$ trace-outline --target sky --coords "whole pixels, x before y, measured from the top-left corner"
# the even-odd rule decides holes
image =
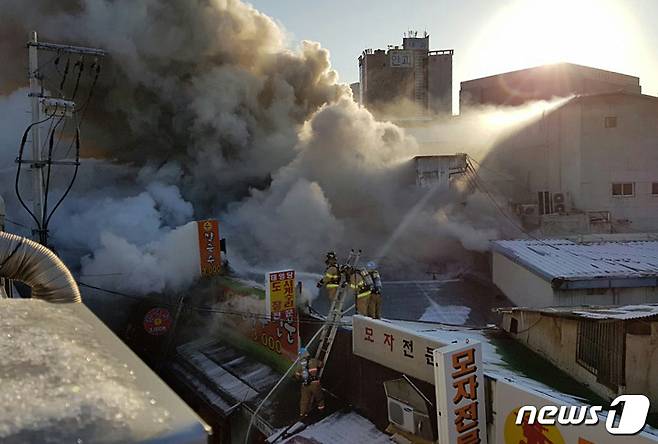
[[[373,0],[342,0],[322,1],[296,0],[251,0],[251,4],[274,19],[287,30],[292,48],[302,40],[318,41],[330,51],[333,66],[342,81],[349,83],[358,81],[358,57],[365,48],[386,48],[388,44],[401,45],[403,33],[411,29],[430,33],[430,49],[454,49],[453,70],[453,103],[458,101],[459,82],[494,74],[544,64],[564,61],[639,76],[645,94],[658,95],[658,0],[417,0],[413,2]]]

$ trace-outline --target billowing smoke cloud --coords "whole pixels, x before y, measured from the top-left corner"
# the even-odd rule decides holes
[[[468,183],[453,191],[417,190],[409,161],[416,154],[432,154],[439,148],[425,145],[392,123],[376,121],[369,112],[353,103],[348,87],[340,84],[330,67],[329,54],[316,43],[304,42],[295,51],[288,48],[284,32],[269,18],[238,0],[127,1],[85,0],[56,3],[3,0],[2,29],[12,29],[0,49],[15,62],[0,74],[1,91],[14,91],[25,71],[24,37],[31,28],[39,30],[41,39],[107,48],[111,56],[105,61],[83,129],[85,159],[72,194],[55,216],[51,227],[53,243],[68,263],[82,275],[113,288],[142,293],[182,288],[190,283],[195,258],[181,253],[192,235],[191,219],[219,217],[223,236],[227,237],[233,265],[241,269],[293,266],[301,270],[318,271],[324,252],[332,248],[342,253],[353,247],[365,250],[367,258],[378,258],[391,275],[421,274],[435,262],[463,260],[463,250],[485,251],[489,239],[499,235],[494,209],[476,194],[469,197]],[[474,135],[465,125],[451,120],[431,130],[444,135],[446,152],[478,151],[492,145],[494,135]],[[13,125],[1,147],[2,169],[10,167],[24,123]],[[1,99],[4,115],[17,112],[24,89]],[[15,212],[19,210],[4,181],[3,194]],[[53,187],[61,191],[69,178],[61,175]],[[85,73],[82,79],[88,86],[94,74]]]

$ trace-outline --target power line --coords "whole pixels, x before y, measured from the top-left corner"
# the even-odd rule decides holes
[[[477,165],[479,169],[483,169],[491,172],[508,181],[510,180],[516,182],[522,186],[528,191],[532,192],[527,183],[522,182],[513,176],[509,176],[484,165],[479,162],[471,156],[467,155],[468,160],[469,160]]]
[[[203,313],[211,313],[244,317],[254,319],[268,321],[272,320],[271,316],[245,311],[220,309],[209,307],[190,305],[184,305],[184,308]],[[178,304],[163,301],[160,299],[149,296],[141,296],[129,294],[92,285],[80,281],[76,281],[79,286],[84,287],[127,298],[142,301],[149,301],[172,308],[177,306]],[[299,323],[312,324],[327,324],[324,320],[299,319]],[[338,322],[337,325],[342,325],[347,326],[351,323]]]
[[[247,311],[235,310],[229,310],[193,305],[184,305],[184,308],[198,312],[237,316],[266,321],[271,321],[272,317],[265,315]],[[171,308],[175,307],[179,304],[162,301],[161,299],[149,296],[139,296],[88,284],[80,281],[76,281],[79,286],[84,287],[127,298],[140,301],[149,301]],[[494,329],[494,327],[447,323],[446,322],[424,321],[412,319],[392,318],[387,318],[385,320],[394,321],[422,323],[475,330]],[[317,319],[299,319],[299,323],[313,325],[323,325],[327,324],[327,320]],[[351,322],[330,322],[329,325],[351,326]],[[309,306],[310,309],[319,315],[321,314]]]
[[[63,201],[69,194],[76,179],[80,162],[80,132],[77,111],[83,117],[87,109],[100,72],[98,58],[106,55],[105,51],[93,48],[37,42],[37,32],[32,32],[30,41],[28,43],[30,96],[32,104],[32,122],[23,137],[19,150],[15,189],[19,201],[35,222],[39,242],[47,246],[48,239],[48,228],[50,220]],[[30,161],[33,172],[34,210],[29,209],[21,196],[19,188],[21,168],[27,133],[32,128],[32,143],[33,157]],[[56,164],[75,166],[70,182],[52,209],[48,210],[48,199],[50,192],[52,166]],[[71,150],[75,144],[75,161],[53,160],[54,154],[59,153],[58,148],[67,128],[65,123],[59,132],[55,141],[55,136],[61,123],[67,116],[75,118],[74,134],[64,157],[68,157]],[[74,110],[74,102],[79,90],[81,77],[85,68],[85,55],[94,55],[94,61],[89,72],[95,75],[82,109]],[[44,74],[44,67],[51,64],[60,76],[58,92],[62,100],[53,98],[51,94],[46,94],[44,88],[48,80]],[[69,101],[66,93],[68,76],[71,70],[77,73]],[[40,127],[35,126],[51,119],[46,137],[41,147],[40,145]],[[55,56],[51,57],[44,63],[38,63],[39,50],[56,52]],[[39,122],[43,108],[54,105],[55,110],[52,115]],[[66,64],[62,74],[58,68],[61,54],[67,54]],[[56,114],[59,106],[64,106],[59,119],[55,122],[51,120]],[[72,65],[71,54],[79,54],[79,59]],[[46,143],[48,147],[46,161],[42,160]]]
[[[16,226],[28,229],[30,228],[28,226],[21,223],[15,221],[6,217],[5,218],[5,222],[8,222]]]
[[[470,171],[474,176],[473,178],[475,185],[479,190],[484,192],[503,216],[515,227],[529,237],[543,245],[552,249],[565,252],[573,256],[591,260],[591,258],[582,254],[567,249],[563,249],[556,245],[548,243],[525,230],[512,219],[506,213],[499,205],[489,191],[482,184],[481,188],[478,184],[478,179],[483,182],[470,162],[470,155],[467,159],[467,172]],[[602,261],[610,265],[616,265],[615,261],[603,258]]]
[[[547,244],[527,231],[513,220],[497,202],[494,197],[484,185],[479,183],[481,180],[477,172],[473,167],[468,158],[467,160],[467,178],[472,179],[472,182],[477,189],[485,194],[504,218],[514,227],[521,232],[527,235],[527,236],[554,248],[554,246]],[[472,177],[468,176],[469,173],[473,175]]]

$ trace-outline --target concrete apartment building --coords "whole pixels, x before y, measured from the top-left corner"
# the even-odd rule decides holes
[[[359,96],[357,101],[379,116],[396,118],[417,117],[443,113],[452,114],[452,62],[453,50],[430,51],[429,46],[429,35],[425,34],[419,38],[417,32],[410,31],[404,35],[402,46],[391,46],[387,49],[366,49],[359,58]]]
[[[542,356],[605,399],[610,400],[621,394],[644,394],[651,400],[651,411],[658,411],[658,379],[654,377],[658,371],[658,305],[634,305],[614,307],[579,307],[536,309],[522,308],[500,309],[503,316],[502,327],[515,339]]]
[[[630,93],[641,94],[641,89],[638,77],[608,71],[569,63],[558,63],[525,69],[462,82],[460,92],[460,107],[481,104],[515,106],[531,101],[542,100],[549,100],[555,97],[567,97],[572,95],[591,94],[614,91],[622,91]]]
[[[529,229],[541,227],[543,235],[559,235],[579,233],[657,232],[658,225],[658,97],[620,91],[575,96],[562,103],[498,141],[482,161],[484,168],[479,173],[507,198]]]

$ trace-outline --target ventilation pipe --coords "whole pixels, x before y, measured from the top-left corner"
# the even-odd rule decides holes
[[[0,232],[0,277],[20,281],[31,287],[32,291],[32,297],[50,302],[64,303],[69,302],[82,302],[79,289],[69,270],[59,258],[46,247],[26,238],[5,232]]]

